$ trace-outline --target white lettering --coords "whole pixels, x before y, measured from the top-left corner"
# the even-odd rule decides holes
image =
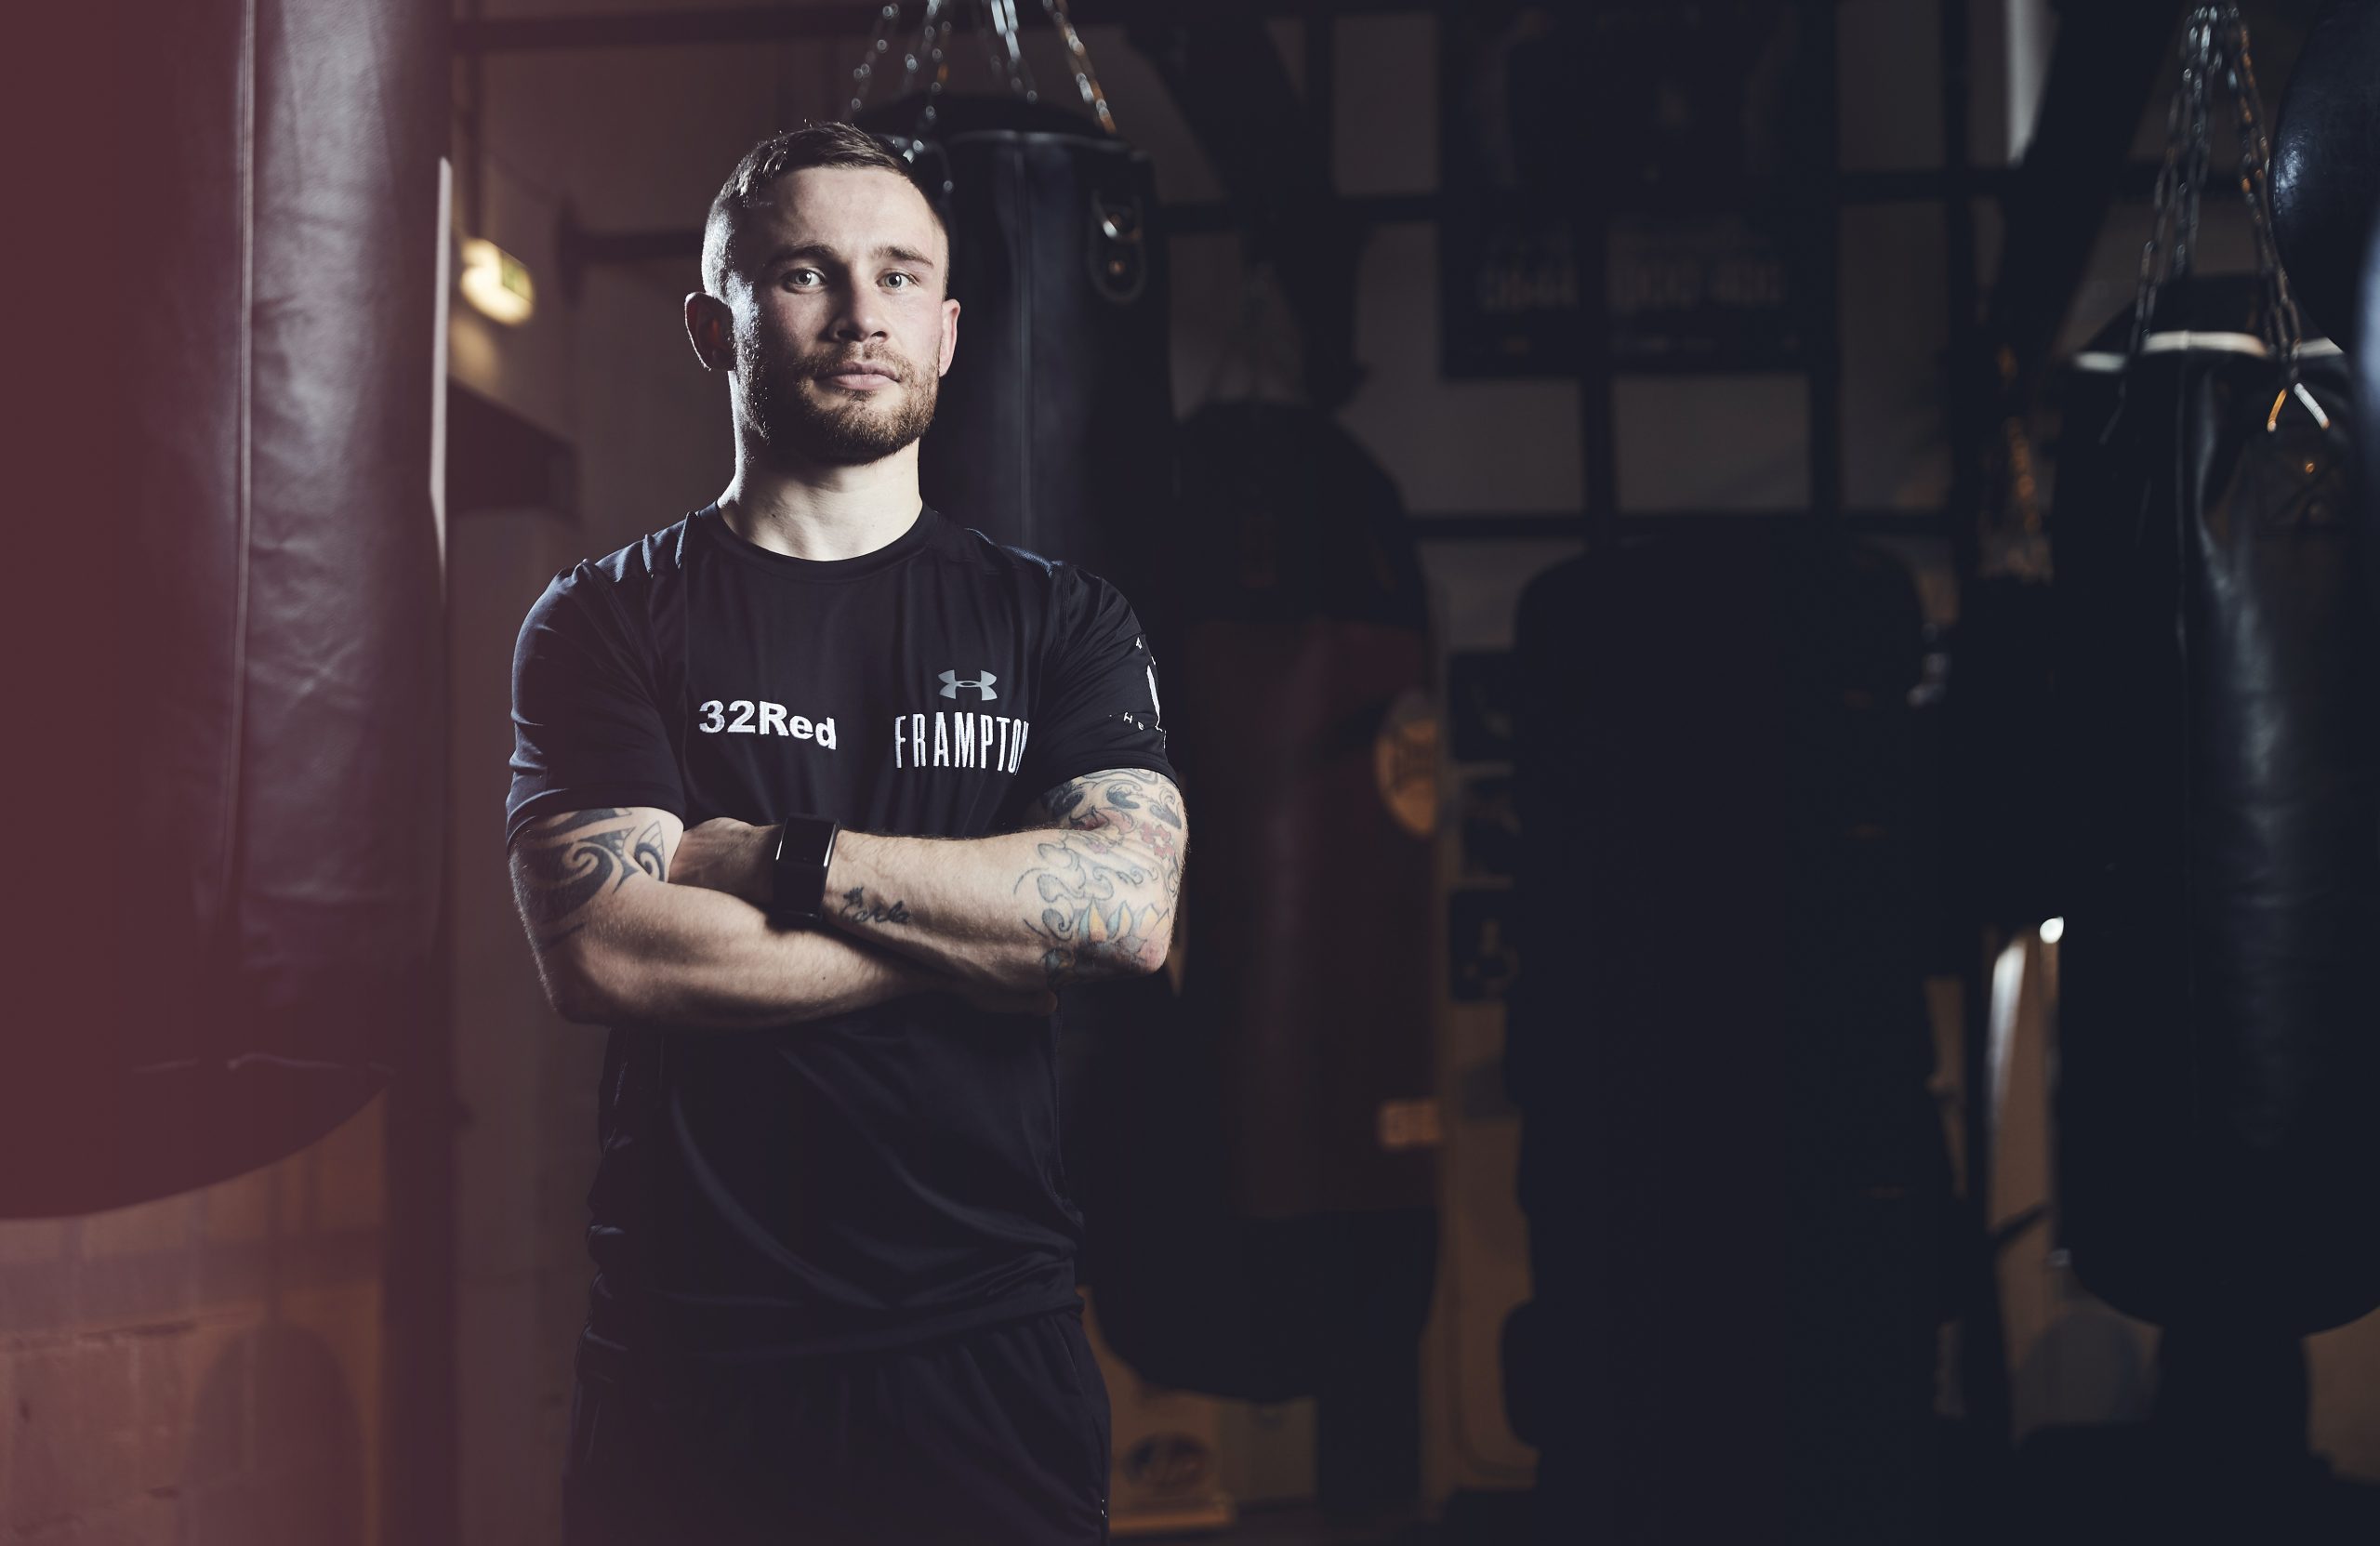
[[[975,744],[973,729],[973,715],[960,713],[955,716],[955,765],[964,768],[975,766]]]
[[[1015,734],[1007,768],[1012,773],[1018,771],[1024,747],[1029,732],[1029,722],[1018,719],[1015,722]]]
[[[903,755],[908,717],[905,715],[896,715],[893,722],[896,769],[904,766]]]
[[[938,767],[950,766],[950,760],[945,715],[937,711],[934,716],[934,744],[933,765]]]
[[[828,750],[836,746],[834,721],[830,719],[813,721],[805,717],[791,714],[785,704],[760,700],[712,700],[701,702],[695,728],[706,734],[742,733],[783,736],[793,739],[813,739]]]

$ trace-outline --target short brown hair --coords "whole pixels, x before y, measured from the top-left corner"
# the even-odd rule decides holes
[[[776,132],[758,142],[744,155],[712,201],[706,222],[701,258],[702,277],[707,293],[724,299],[727,277],[734,262],[734,244],[747,215],[761,203],[775,181],[793,171],[814,167],[847,167],[882,170],[900,176],[919,191],[943,230],[948,250],[948,227],[942,210],[919,180],[910,164],[868,132],[846,122],[808,123]]]

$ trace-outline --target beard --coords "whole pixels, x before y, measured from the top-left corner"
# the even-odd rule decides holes
[[[940,377],[933,370],[920,370],[889,347],[857,351],[834,346],[771,358],[756,330],[738,330],[735,340],[745,422],[774,454],[812,463],[857,466],[882,459],[919,440],[933,421]],[[823,377],[861,365],[891,375],[897,385],[861,393],[834,386]]]

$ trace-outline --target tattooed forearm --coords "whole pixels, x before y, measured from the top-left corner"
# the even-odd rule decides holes
[[[512,874],[517,905],[536,947],[543,950],[584,928],[588,905],[638,875],[666,880],[666,847],[661,825],[655,820],[638,825],[632,813],[613,809],[594,809],[565,813],[528,827],[515,847]]]
[[[1019,879],[1018,891],[1029,905],[1024,923],[1045,945],[1041,959],[1047,981],[1054,988],[1076,980],[1151,971],[1163,962],[1178,902],[1187,828],[1178,788],[1160,775],[1143,770],[1109,770],[1071,781],[1051,791],[1027,813],[1027,823],[1059,828],[1064,835],[1038,845],[1035,866]]]
[[[1186,825],[1179,791],[1170,780],[1144,770],[1109,770],[1073,780],[1049,792],[1026,813],[1026,825],[1107,833],[1119,841],[1139,845],[1152,861],[1156,875],[1165,888],[1169,908],[1178,895],[1183,857],[1186,847]]]
[[[864,924],[876,923],[908,924],[913,920],[903,901],[896,900],[887,903],[880,897],[872,902],[866,899],[865,888],[855,887],[841,893],[840,915],[846,921]]]
[[[1018,891],[1028,902],[1027,925],[1046,945],[1040,960],[1049,984],[1054,988],[1085,977],[1104,977],[1151,970],[1160,960],[1170,927],[1170,899],[1149,901],[1154,867],[1118,851],[1120,845],[1095,834],[1082,833],[1038,844],[1035,866],[1019,879]]]

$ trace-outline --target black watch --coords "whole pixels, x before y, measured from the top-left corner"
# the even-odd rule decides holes
[[[791,816],[784,821],[772,865],[773,886],[769,913],[779,921],[814,926],[823,920],[826,876],[839,827],[834,820],[810,816]]]

